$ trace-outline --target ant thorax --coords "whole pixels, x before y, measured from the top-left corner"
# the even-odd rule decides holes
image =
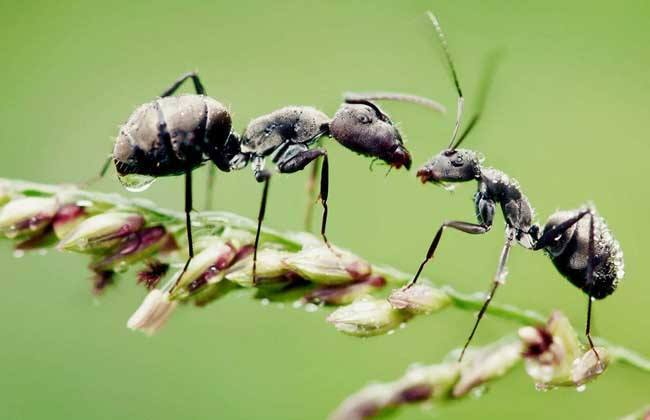
[[[536,229],[531,230],[534,225],[534,221],[535,213],[528,199],[523,193],[518,182],[503,172],[493,168],[482,168],[479,180],[478,190],[476,200],[477,210],[489,203],[496,203],[500,204],[507,226],[515,230],[515,236],[522,246],[531,249],[535,241]]]

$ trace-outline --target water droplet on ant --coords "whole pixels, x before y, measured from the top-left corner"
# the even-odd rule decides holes
[[[136,174],[130,174],[126,175],[117,175],[120,182],[125,188],[127,191],[134,192],[140,192],[144,191],[149,188],[156,178],[151,176]]]

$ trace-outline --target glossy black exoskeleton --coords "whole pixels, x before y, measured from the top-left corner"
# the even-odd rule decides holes
[[[528,250],[545,250],[559,272],[573,284],[588,295],[587,323],[585,332],[592,349],[593,345],[590,332],[592,299],[601,299],[612,293],[623,275],[623,260],[621,248],[608,229],[604,221],[590,205],[579,210],[555,212],[541,230],[535,222],[534,210],[517,182],[500,170],[483,167],[480,153],[470,150],[457,148],[480,120],[490,79],[485,79],[478,100],[478,109],[463,132],[459,134],[464,100],[454,65],[449,52],[445,37],[435,16],[430,14],[431,20],[442,45],[458,96],[457,117],[449,145],[418,170],[417,175],[424,184],[428,182],[448,188],[449,184],[475,180],[479,186],[474,198],[477,223],[458,221],[446,221],[438,228],[423,260],[408,288],[415,284],[426,263],[432,259],[445,229],[449,228],[470,234],[483,234],[491,230],[498,206],[503,214],[506,226],[506,238],[499,260],[493,283],[460,356],[461,360],[499,285],[504,283],[507,274],[506,265],[510,249],[515,241]],[[492,72],[487,70],[486,75],[490,76]]]

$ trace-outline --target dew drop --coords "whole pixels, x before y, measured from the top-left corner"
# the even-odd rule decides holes
[[[586,385],[584,384],[577,386],[576,389],[577,392],[584,392],[586,389]]]
[[[261,302],[262,306],[268,306],[270,302],[269,300],[270,299],[265,298],[261,299]]]
[[[302,300],[297,300],[292,303],[292,307],[295,309],[297,309],[301,308],[304,304]]]
[[[396,332],[394,331],[396,330],[392,329],[388,331],[387,334],[388,335],[392,335]]]
[[[309,303],[304,306],[306,312],[312,313],[318,311],[319,307],[316,305],[312,303]]]
[[[126,261],[122,261],[116,265],[114,269],[115,271],[119,273],[123,273],[127,271],[129,267]]]
[[[402,329],[406,328],[407,324],[405,322],[401,322],[403,323],[400,323],[399,328]]]
[[[16,258],[21,258],[25,255],[25,251],[23,250],[15,250],[13,253],[13,257]]]
[[[39,223],[39,219],[36,215],[29,220],[29,230],[34,231],[35,231],[40,228]]]
[[[5,230],[5,235],[8,239],[12,239],[16,238],[18,234],[18,229],[14,226],[12,226]]]
[[[130,174],[122,176],[118,175],[119,182],[125,187],[125,189],[131,192],[140,192],[144,191],[149,188],[156,178],[151,176],[136,174]]]
[[[37,251],[39,253],[37,254],[43,256],[47,255],[48,251],[47,249],[43,248],[42,248]]]
[[[75,202],[75,206],[76,205],[80,207],[91,207],[93,204],[93,202],[88,200],[79,200]]]
[[[484,395],[487,389],[487,387],[485,386],[478,386],[471,391],[471,397],[477,399]]]

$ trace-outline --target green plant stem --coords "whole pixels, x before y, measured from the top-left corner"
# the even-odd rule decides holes
[[[130,199],[117,194],[110,194],[81,190],[72,185],[52,185],[0,178],[0,187],[5,186],[14,194],[20,194],[28,196],[53,196],[69,194],[76,200],[87,200],[100,207],[126,209],[138,212],[147,218],[163,224],[179,236],[184,236],[184,214],[156,206],[153,202],[139,198]],[[199,229],[214,230],[231,228],[255,233],[257,223],[250,219],[233,213],[218,211],[199,212],[194,218],[193,226]],[[546,323],[546,317],[536,312],[519,308],[506,304],[492,303],[486,312],[497,317],[518,322],[525,325],[537,325]],[[650,360],[624,347],[609,343],[598,337],[597,342],[602,345],[608,347],[613,359],[650,373]],[[482,307],[485,297],[481,294],[464,294],[448,285],[441,288],[451,299],[452,305],[460,310],[477,311]],[[263,241],[281,245],[289,250],[299,250],[302,246],[298,233],[284,233],[268,228],[263,228],[261,237]],[[384,277],[388,283],[397,287],[411,281],[413,274],[405,273],[391,267],[380,265],[373,265],[373,272]]]

